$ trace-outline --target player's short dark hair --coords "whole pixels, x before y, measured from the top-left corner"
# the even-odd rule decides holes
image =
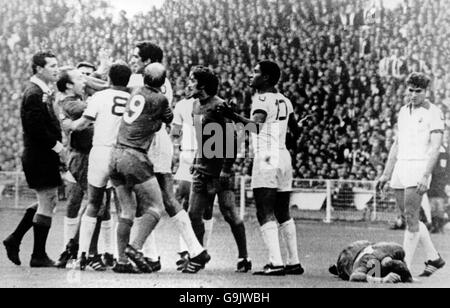
[[[382,268],[382,276],[385,277],[390,273],[394,273],[400,276],[403,283],[408,283],[413,282],[413,279],[411,274],[405,262],[398,260],[392,260],[386,263]]]
[[[76,68],[78,68],[76,69],[82,68],[84,67],[93,69],[94,71],[96,70],[96,66],[93,64],[89,62],[81,62],[79,63],[78,64]]]
[[[109,71],[109,77],[113,86],[126,87],[129,83],[132,72],[129,66],[128,65],[120,64],[117,63],[112,65]]]
[[[219,86],[219,79],[216,75],[210,68],[202,66],[196,66],[192,71],[193,76],[197,80],[198,84],[199,87],[203,86],[205,91],[209,96],[213,96],[217,95]]]
[[[266,75],[270,78],[269,79],[268,81],[271,86],[273,86],[277,85],[281,77],[281,70],[278,64],[272,61],[266,60],[259,62],[259,64],[262,75]]]
[[[410,74],[406,82],[407,86],[410,86],[416,88],[427,89],[431,81],[429,77],[422,73],[418,72],[414,72]]]
[[[145,42],[140,42],[135,46],[139,49],[139,53],[138,53],[141,58],[142,62],[147,62],[145,61],[149,60],[153,63],[161,63],[163,60],[164,54],[161,48],[157,45],[148,41],[143,41]]]
[[[42,51],[35,54],[32,59],[32,68],[33,74],[36,74],[37,72],[37,68],[39,67],[43,68],[45,67],[47,63],[46,59],[49,58],[56,58],[55,54],[49,51]]]
[[[59,78],[56,84],[57,86],[58,91],[63,93],[67,91],[68,87],[67,88],[67,84],[73,84],[72,77],[71,79],[70,72],[71,72],[75,70],[75,68],[67,68],[63,70],[62,70],[59,75]]]

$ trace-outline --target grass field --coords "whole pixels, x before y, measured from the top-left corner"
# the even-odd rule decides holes
[[[328,274],[328,267],[334,262],[341,249],[350,242],[365,239],[373,241],[394,241],[402,244],[403,232],[388,231],[385,225],[370,225],[358,223],[337,223],[326,225],[322,223],[298,220],[297,226],[301,259],[306,272],[303,276],[268,278],[251,276],[251,274],[234,274],[237,252],[229,227],[219,216],[215,225],[210,251],[212,260],[205,270],[196,275],[185,275],[177,273],[175,263],[177,259],[178,237],[174,228],[165,218],[156,231],[162,257],[163,269],[161,273],[146,275],[117,275],[111,272],[102,273],[80,272],[52,269],[37,270],[28,268],[28,264],[31,253],[32,232],[27,235],[22,246],[21,256],[23,265],[17,268],[7,260],[4,246],[0,250],[0,288],[25,287],[102,288],[118,287],[123,288],[322,288],[393,287],[397,288],[408,287],[428,288],[435,287],[450,287],[450,265],[429,278],[407,285],[385,286],[342,282]],[[249,251],[255,269],[260,269],[266,263],[266,256],[257,222],[251,218],[246,222]],[[63,223],[63,215],[60,211],[56,216],[48,244],[49,256],[56,259],[62,249]],[[0,239],[3,240],[14,228],[21,217],[23,211],[0,209]],[[444,259],[450,262],[450,234],[432,236]],[[413,268],[413,275],[418,275],[423,268],[424,254],[418,251]]]

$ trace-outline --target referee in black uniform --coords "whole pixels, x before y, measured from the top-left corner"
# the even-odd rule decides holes
[[[16,234],[25,234],[32,226],[34,231],[34,247],[30,267],[54,267],[54,262],[46,255],[46,242],[52,222],[52,216],[57,200],[57,189],[62,183],[60,172],[60,159],[59,154],[63,151],[61,126],[54,110],[54,97],[50,86],[58,80],[58,63],[55,55],[50,52],[39,52],[33,56],[32,63],[33,76],[25,91],[21,107],[21,117],[23,129],[24,147],[22,163],[27,182],[30,188],[36,191],[38,202],[37,212],[33,215],[33,211],[27,211],[16,231],[9,237],[4,242],[10,260],[20,266],[19,251],[21,238],[18,238]]]

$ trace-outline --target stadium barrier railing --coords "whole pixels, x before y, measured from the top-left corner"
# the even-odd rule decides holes
[[[390,189],[385,192],[377,192],[375,181],[326,180],[310,179],[296,179],[293,183],[293,191],[290,203],[296,218],[310,220],[320,220],[327,223],[339,221],[389,222],[395,220],[398,214],[395,200],[393,192]],[[248,210],[254,206],[253,194],[251,187],[251,179],[248,177],[242,177],[238,179],[239,185],[239,200],[241,217],[245,217]]]
[[[373,222],[380,221],[385,222],[395,220],[397,213],[394,196],[392,192],[381,193],[376,191],[376,181],[356,181],[305,179],[296,179],[293,183],[293,191],[290,203],[296,218],[308,220],[319,220],[328,223],[335,221],[362,221]],[[29,189],[23,172],[0,172],[0,208],[8,208],[23,209],[36,202],[35,193]],[[239,212],[241,217],[254,214],[255,209],[250,177],[237,177],[235,183],[236,203],[239,207]],[[62,204],[66,197],[64,186],[59,190],[59,199]]]

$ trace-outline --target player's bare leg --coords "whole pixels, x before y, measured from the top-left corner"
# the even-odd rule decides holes
[[[416,188],[405,188],[404,197],[405,214],[407,225],[407,229],[405,233],[404,245],[405,253],[405,262],[410,270],[417,246],[420,241],[424,247],[428,260],[426,263],[426,267],[424,271],[420,276],[425,277],[429,277],[439,269],[445,266],[445,262],[437,252],[432,241],[428,230],[424,223],[420,221],[420,209],[422,198],[422,196],[418,194]]]
[[[214,201],[215,197],[215,190],[213,193],[209,193],[203,186],[202,184],[197,182],[193,184],[191,189],[190,200],[189,217],[191,221],[193,231],[200,245],[203,246],[203,240],[205,233],[205,228],[203,220],[205,209],[209,207],[213,206]],[[203,268],[210,261],[210,257],[206,250],[198,256],[190,259],[183,270],[183,273],[196,273]]]
[[[189,204],[191,189],[191,182],[187,181],[180,181],[175,196],[178,202],[183,205],[183,209],[188,213],[190,204]],[[213,207],[211,207],[206,209],[203,218],[205,229],[205,234],[203,238],[203,248],[208,251],[208,245],[212,234],[214,221],[213,214]],[[182,270],[183,266],[188,262],[190,256],[188,247],[185,241],[180,234],[180,259],[177,263],[178,269]]]
[[[130,241],[130,234],[133,224],[136,213],[137,207],[136,199],[134,197],[131,189],[124,186],[117,186],[116,191],[117,197],[121,208],[117,230],[117,238],[118,258],[116,266],[113,269],[114,272],[119,273],[139,273],[139,270],[134,267],[129,261],[126,251]]]
[[[255,275],[280,276],[285,275],[285,270],[281,254],[278,227],[274,211],[275,206],[277,199],[277,189],[260,188],[258,189],[254,189],[254,194],[257,211],[257,216],[261,229],[262,235],[265,245],[269,252],[269,264],[265,266],[263,271],[255,273]]]
[[[163,199],[161,191],[156,178],[153,178],[143,184],[137,185],[133,189],[136,195],[137,207],[138,212],[142,214],[142,216],[136,226],[136,230],[135,235],[130,242],[131,244],[125,251],[126,255],[136,264],[140,271],[148,273],[154,272],[160,270],[160,266],[155,271],[155,267],[151,265],[151,260],[146,260],[142,252],[144,245],[161,219],[161,215],[163,211]]]
[[[291,192],[277,192],[277,205],[275,209],[274,213],[279,224],[279,229],[281,237],[281,241],[284,241],[287,251],[287,257],[285,270],[287,275],[301,275],[304,273],[304,269],[303,269],[299,259],[298,252],[297,232],[295,222],[292,218],[290,214],[290,202]]]
[[[35,203],[28,208],[25,213],[22,219],[18,225],[15,231],[3,241],[3,243],[7,251],[8,259],[16,265],[20,266],[21,264],[19,254],[20,250],[20,246],[24,236],[33,226],[33,219],[37,211],[38,207],[38,203]]]
[[[189,217],[187,213],[176,199],[174,193],[174,182],[172,174],[156,174],[161,191],[165,210],[168,214],[187,246],[187,250],[191,258],[194,259],[203,254],[205,250],[197,239],[195,234]]]
[[[241,220],[236,211],[236,205],[235,207],[236,198],[234,193],[229,187],[225,187],[224,190],[218,193],[219,203],[220,210],[225,220],[230,226],[231,230],[236,242],[238,250],[238,257],[237,272],[246,273],[252,270],[252,264],[248,257],[246,234],[245,226],[243,221]]]

